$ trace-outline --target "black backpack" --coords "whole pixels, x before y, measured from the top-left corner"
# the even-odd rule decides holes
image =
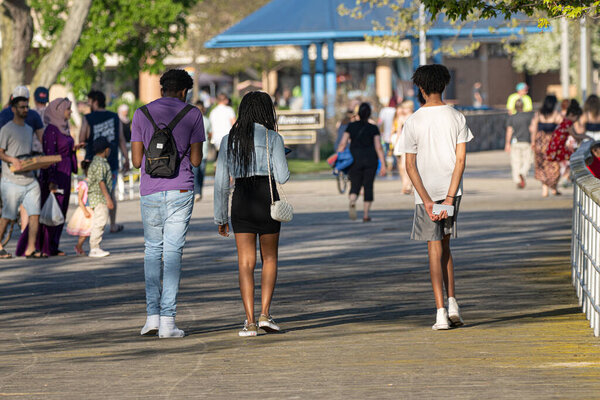
[[[145,159],[145,171],[150,177],[157,178],[172,178],[178,174],[181,158],[185,157],[189,149],[189,145],[181,157],[180,157],[173,134],[174,128],[194,106],[187,104],[175,117],[168,125],[161,128],[157,125],[151,116],[146,106],[140,108],[155,129],[150,142],[148,148],[144,148]]]

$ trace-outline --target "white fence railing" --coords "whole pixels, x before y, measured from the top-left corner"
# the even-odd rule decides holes
[[[587,317],[595,336],[600,336],[600,179],[595,178],[586,167],[585,160],[590,157],[590,142],[584,142],[571,158],[571,167],[575,180],[573,195],[573,217],[571,254],[572,274],[572,281],[579,299],[579,303]]]

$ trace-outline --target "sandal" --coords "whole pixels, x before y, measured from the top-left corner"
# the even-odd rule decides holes
[[[34,252],[28,255],[25,255],[25,258],[30,259],[36,259],[47,258],[48,256],[38,251],[34,251]]]
[[[85,256],[86,254],[84,250],[83,249],[79,249],[76,245],[74,248],[76,253],[76,256]]]
[[[365,222],[370,222],[371,220],[371,218],[369,217],[365,217],[367,218],[363,218],[363,222],[367,223]]]
[[[0,259],[8,259],[12,258],[12,255],[9,253],[4,249],[0,250]]]
[[[55,256],[66,256],[66,253],[65,252],[61,250],[57,250],[57,254],[56,252]]]
[[[113,230],[111,228],[110,233],[117,233],[123,231],[124,227],[123,225],[119,224],[118,225],[117,223],[116,228],[117,229]]]

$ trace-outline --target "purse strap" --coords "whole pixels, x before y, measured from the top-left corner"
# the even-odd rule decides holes
[[[265,126],[266,146],[267,155],[268,173],[269,185],[271,200],[271,204],[275,204],[272,186],[271,167],[270,161],[270,157],[269,138],[268,130]],[[285,193],[281,187],[281,185],[277,186],[282,190],[280,190],[286,202],[287,202],[287,198],[285,194]],[[276,185],[278,184],[276,180]]]

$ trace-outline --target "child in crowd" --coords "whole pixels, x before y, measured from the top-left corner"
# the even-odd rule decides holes
[[[112,186],[112,174],[107,158],[110,153],[110,145],[108,141],[105,137],[100,137],[93,142],[93,148],[95,155],[88,169],[88,195],[89,207],[93,210],[91,231],[90,234],[90,251],[88,255],[95,258],[108,256],[110,253],[100,248],[104,229],[109,219],[108,210],[112,210],[114,206],[109,190]]]
[[[591,146],[590,150],[592,157],[586,160],[586,165],[588,169],[592,174],[595,177],[600,179],[600,141],[595,141]]]
[[[81,162],[81,167],[86,177],[85,179],[80,181],[77,186],[78,200],[78,207],[71,218],[66,229],[67,233],[74,236],[78,236],[78,244],[75,246],[76,256],[85,256],[86,254],[83,249],[83,245],[86,239],[90,236],[92,224],[92,216],[93,210],[89,208],[88,195],[88,182],[87,175],[90,162],[85,160]]]
[[[466,145],[473,137],[462,114],[442,101],[442,94],[450,80],[450,74],[445,66],[437,64],[420,66],[415,72],[412,79],[425,101],[423,105],[405,121],[403,130],[402,151],[406,156],[406,168],[415,190],[415,211],[411,239],[426,241],[428,248],[430,275],[437,309],[436,322],[431,328],[435,330],[444,330],[454,326],[462,326],[463,322],[455,296],[453,259],[450,249],[450,237],[457,238],[457,218],[462,192],[462,179],[466,158]],[[434,214],[434,205],[453,206],[453,215],[449,216],[446,210]],[[445,285],[448,299],[448,311],[445,307],[443,290]]]

